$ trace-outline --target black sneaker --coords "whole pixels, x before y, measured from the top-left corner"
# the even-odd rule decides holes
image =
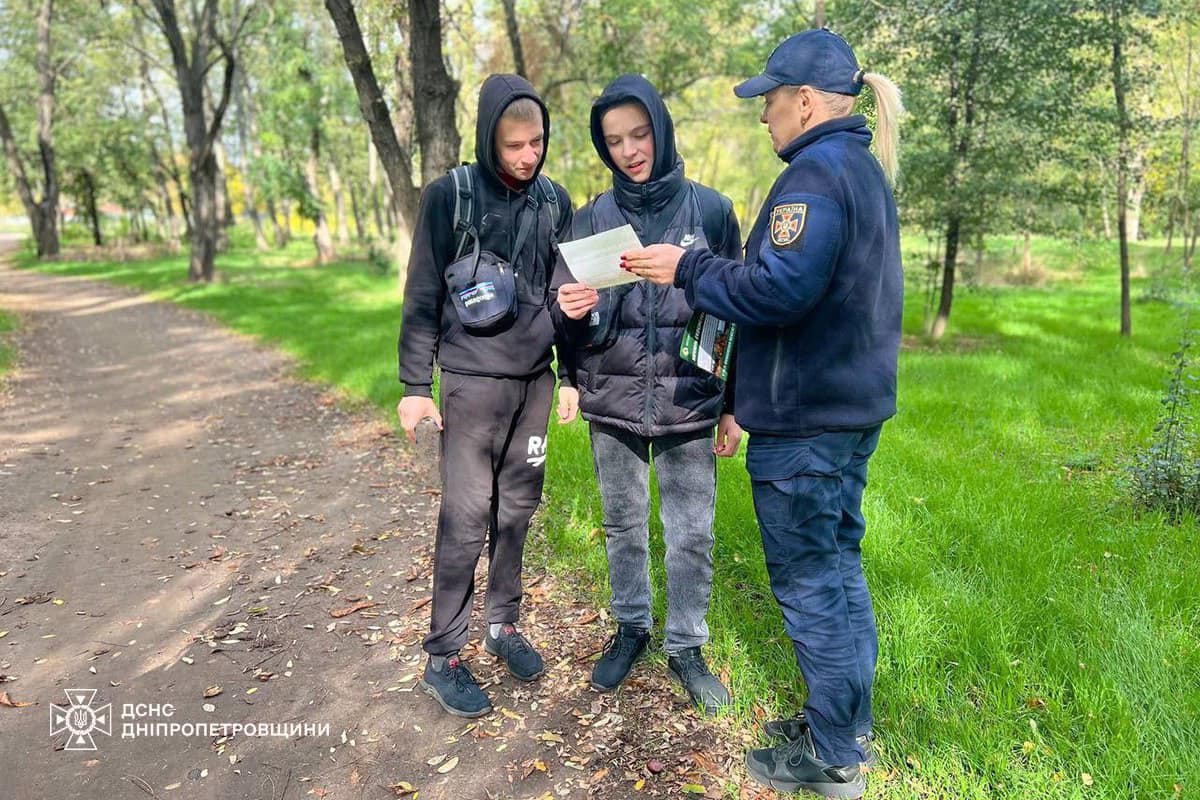
[[[718,678],[711,673],[702,655],[699,647],[685,649],[676,654],[668,657],[668,669],[681,684],[696,705],[707,715],[713,715],[730,704],[730,696],[728,690]]]
[[[532,681],[542,676],[545,671],[543,659],[528,640],[510,623],[506,623],[502,626],[500,635],[494,639],[489,633],[485,636],[484,647],[487,652],[504,660],[510,673],[519,679],[525,681]]]
[[[800,711],[795,718],[775,720],[764,723],[763,728],[765,734],[770,738],[782,743],[799,739],[808,725],[804,712]],[[857,736],[856,741],[864,754],[864,759],[859,763],[868,768],[872,768],[878,765],[878,753],[874,746],[875,734],[869,731],[867,733]]]
[[[591,678],[591,687],[597,691],[606,692],[616,689],[626,678],[634,665],[644,653],[650,641],[649,632],[630,625],[620,624],[617,631],[607,642],[602,656],[594,665]]]
[[[423,677],[418,684],[429,694],[450,714],[461,717],[474,718],[490,713],[493,709],[489,700],[466,665],[462,663],[458,654],[454,653],[446,657],[446,661],[440,670],[434,668],[431,660],[427,663]]]
[[[817,758],[809,730],[806,725],[798,739],[770,748],[752,750],[747,753],[745,762],[749,775],[757,781],[782,792],[792,792],[802,789],[827,797],[854,800],[862,797],[866,788],[866,782],[859,765],[837,766],[828,764]]]

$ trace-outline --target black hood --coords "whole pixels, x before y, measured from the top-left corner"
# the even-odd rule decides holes
[[[595,149],[603,162],[613,174],[614,195],[622,206],[637,211],[645,209],[653,211],[664,208],[683,184],[683,163],[677,153],[673,120],[660,94],[648,80],[639,75],[627,74],[619,77],[611,82],[593,104],[590,118],[591,136]],[[637,102],[644,107],[650,119],[654,141],[654,157],[649,182],[639,184],[629,179],[616,165],[610,157],[601,126],[601,118],[610,108],[630,102]]]
[[[535,101],[541,109],[544,124],[543,153],[535,171],[533,181],[540,172],[544,163],[550,134],[550,121],[547,108],[532,85],[522,77],[512,74],[493,74],[485,80],[480,90],[476,123],[476,141],[475,148],[476,160],[486,175],[497,183],[502,190],[507,188],[500,176],[501,171],[495,155],[495,137],[497,124],[504,110],[514,101],[525,96]]]

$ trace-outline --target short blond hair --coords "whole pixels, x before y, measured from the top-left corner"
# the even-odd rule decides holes
[[[500,119],[507,119],[519,122],[543,122],[543,114],[541,106],[530,97],[519,97],[506,106],[501,115]]]

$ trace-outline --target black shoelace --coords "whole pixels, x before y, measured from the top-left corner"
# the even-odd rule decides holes
[[[478,689],[478,682],[465,664],[460,661],[452,665],[448,664],[450,672],[450,676],[454,681],[456,689],[460,690],[466,690],[474,688]]]
[[[519,632],[514,629],[513,633],[505,637],[510,649],[511,654],[518,654],[532,652],[533,648],[530,642]]]
[[[631,655],[636,650],[637,640],[631,637],[623,636],[618,632],[612,635],[606,643],[604,650],[604,657],[614,659],[623,656]]]
[[[680,666],[681,678],[685,683],[690,683],[693,679],[711,674],[705,662],[700,658],[690,658],[688,659],[678,659],[677,662]]]
[[[786,761],[789,765],[797,766],[802,763],[806,754],[812,754],[807,737],[802,736],[781,745],[776,748],[776,759],[780,761]]]

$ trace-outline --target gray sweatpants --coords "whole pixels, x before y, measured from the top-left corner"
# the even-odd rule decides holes
[[[434,655],[452,654],[466,644],[474,588],[474,573],[486,539],[489,558],[486,603],[488,623],[517,622],[522,594],[521,574],[524,544],[531,517],[540,503],[545,471],[547,424],[556,380],[550,370],[530,379],[466,376],[442,371],[441,393],[443,422],[441,461],[442,494],[435,547],[430,635],[424,640],[424,651]]]
[[[648,548],[650,499],[649,466],[652,457],[660,495],[660,515],[664,530],[668,614],[665,647],[668,653],[705,644],[710,636],[706,620],[711,592],[715,479],[714,430],[710,428],[695,432],[647,438],[614,427],[592,422],[591,435],[595,470],[601,492],[612,598],[612,611],[616,621],[649,630],[652,623]]]

